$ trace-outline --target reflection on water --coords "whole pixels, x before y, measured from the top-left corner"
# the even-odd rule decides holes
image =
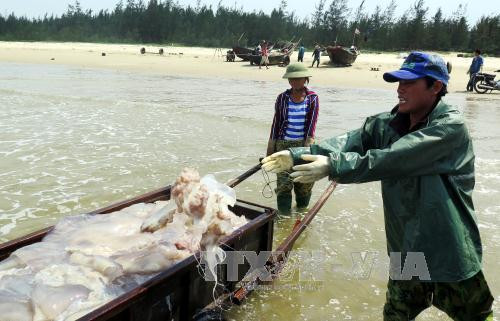
[[[265,152],[276,95],[287,87],[286,82],[183,78],[42,65],[2,64],[0,76],[0,132],[1,177],[0,184],[0,241],[5,241],[52,224],[60,217],[87,211],[169,184],[184,166],[196,167],[202,173],[214,173],[220,181],[228,180],[254,165]],[[379,182],[365,184],[340,186],[296,244],[295,249],[306,252],[319,251],[324,258],[323,274],[312,288],[297,288],[301,283],[296,277],[278,282],[275,289],[263,289],[253,294],[247,303],[228,312],[228,318],[238,320],[262,319],[263,314],[269,320],[342,319],[365,320],[379,319],[384,301],[387,276],[383,217]],[[500,207],[496,201],[500,195],[500,140],[498,96],[453,93],[446,97],[447,101],[458,106],[465,116],[475,146],[477,178],[474,198],[483,240],[485,273],[493,293],[500,293],[500,275],[496,260],[500,253]],[[311,88],[319,94],[321,107],[317,131],[320,140],[360,126],[366,116],[391,109],[396,101],[396,91],[315,87],[313,78]],[[262,197],[264,181],[258,173],[236,188],[239,198],[274,207],[275,199]],[[275,244],[286,238],[299,214],[277,221]],[[421,320],[443,320],[443,315],[433,308],[423,314]],[[373,271],[367,276],[355,272],[362,262]],[[316,183],[313,199],[318,197],[326,182]],[[303,270],[316,270],[304,263]]]

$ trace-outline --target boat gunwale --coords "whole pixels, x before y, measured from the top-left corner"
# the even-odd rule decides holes
[[[123,294],[79,318],[78,321],[105,320],[117,315],[128,308],[134,305],[144,295],[149,291],[153,291],[155,287],[165,284],[174,276],[178,277],[189,272],[189,267],[199,261],[201,254],[199,250],[197,252],[181,261],[174,264],[135,288]],[[255,207],[254,208],[245,207],[249,211],[261,213],[228,235],[220,239],[218,243],[223,249],[227,249],[233,244],[243,237],[246,236],[267,224],[276,216],[276,210],[272,208],[243,200],[237,199],[234,209],[238,207],[245,209],[244,205]],[[170,192],[172,185],[160,188],[132,198],[112,204],[84,214],[99,215],[111,213],[141,202],[150,203],[160,200],[170,200]],[[13,252],[21,247],[39,242],[55,227],[51,226],[31,233],[22,237],[0,244],[0,261],[6,258]]]
[[[169,281],[172,276],[180,277],[182,274],[189,273],[188,268],[200,261],[201,255],[200,251],[199,251],[181,261],[164,270],[139,286],[127,292],[98,308],[81,317],[76,321],[88,321],[105,320],[118,314],[134,304],[138,300],[149,291],[152,291],[155,286],[159,286]],[[271,208],[262,206],[257,204],[240,200],[236,202],[261,208],[263,210],[262,214],[251,220],[246,224],[219,240],[219,245],[224,249],[235,242],[242,237],[245,236],[266,224],[276,215],[276,210]]]
[[[326,47],[326,51],[329,57],[331,65],[332,64],[333,64],[345,66],[350,66],[356,61],[357,57],[359,54],[359,52],[353,52],[349,49],[346,48],[342,46],[336,45],[338,46],[330,46]]]

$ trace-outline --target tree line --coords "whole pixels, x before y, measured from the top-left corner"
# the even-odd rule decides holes
[[[312,15],[307,18],[300,18],[295,12],[290,11],[285,0],[269,14],[260,11],[246,12],[242,8],[219,5],[214,8],[199,1],[196,6],[183,6],[172,0],[157,1],[129,0],[118,2],[113,10],[101,10],[97,12],[82,7],[78,0],[69,5],[65,13],[59,16],[48,15],[38,18],[28,18],[12,14],[0,17],[0,41],[62,41],[175,44],[217,47],[230,47],[237,43],[243,46],[253,47],[263,39],[300,41],[309,48],[315,44],[328,45],[335,43],[350,46],[354,40],[356,46],[368,50],[392,51],[399,50],[472,51],[477,48],[490,55],[500,55],[500,14],[484,16],[472,25],[466,18],[466,7],[461,5],[449,16],[445,16],[440,8],[432,14],[422,0],[417,0],[399,18],[395,14],[397,3],[393,0],[384,8],[377,6],[373,12],[367,12],[362,5],[352,9],[345,0],[319,0]]]

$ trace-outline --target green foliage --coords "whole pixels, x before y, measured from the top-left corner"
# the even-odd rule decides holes
[[[478,23],[471,29],[470,35],[469,48],[479,48],[485,53],[498,55],[500,52],[500,15],[496,15],[498,16],[482,17]]]
[[[367,14],[362,7],[349,9],[347,0],[318,0],[315,11],[309,19],[299,19],[295,13],[289,10],[286,0],[281,0],[280,5],[269,14],[260,11],[246,12],[237,7],[227,7],[220,4],[215,8],[198,2],[195,7],[181,5],[175,0],[120,0],[112,11],[104,10],[96,12],[82,8],[78,0],[68,6],[67,11],[60,16],[46,15],[42,18],[30,19],[13,15],[0,16],[0,40],[113,42],[132,43],[175,43],[179,44],[218,47],[232,47],[243,33],[238,45],[253,47],[263,39],[272,41],[298,39],[309,48],[319,43],[325,46],[335,43],[350,46],[353,40],[357,46],[366,50],[412,50],[416,49],[442,51],[454,50],[470,52],[477,48],[490,55],[500,55],[500,15],[484,16],[474,26],[469,26],[466,16],[466,7],[460,5],[450,17],[445,17],[441,9],[431,14],[423,0],[418,0],[400,17],[394,17],[397,2],[393,0],[384,8],[377,6],[373,12]],[[353,37],[355,29],[361,30],[361,34]]]

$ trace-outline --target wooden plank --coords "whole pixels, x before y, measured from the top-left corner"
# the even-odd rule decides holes
[[[322,207],[326,201],[335,189],[337,185],[336,181],[332,181],[311,209],[307,213],[302,221],[296,223],[292,230],[291,234],[277,247],[276,252],[278,255],[272,257],[267,263],[268,268],[273,270],[274,276],[276,276],[281,271],[275,267],[280,266],[282,267],[287,255],[292,248],[295,242]],[[261,282],[259,278],[250,281],[234,292],[228,298],[234,303],[241,304],[244,300],[257,286]]]

